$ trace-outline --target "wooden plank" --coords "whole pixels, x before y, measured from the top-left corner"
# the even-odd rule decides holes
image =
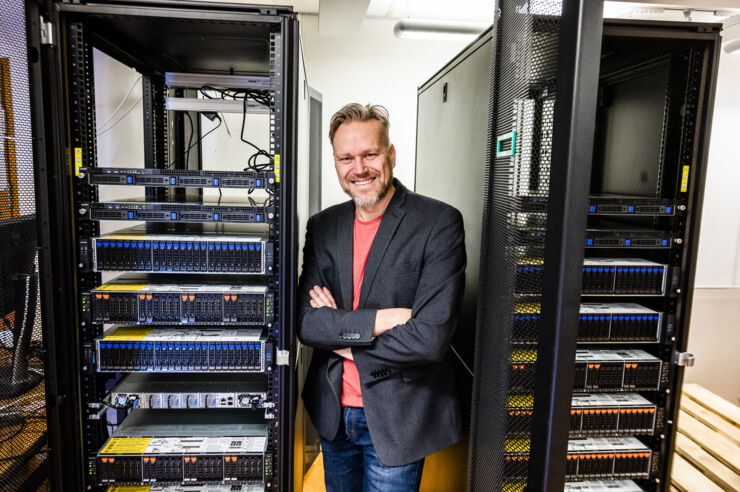
[[[671,477],[673,485],[683,492],[722,492],[722,489],[681,457],[681,456],[674,453]]]
[[[676,435],[676,450],[679,454],[713,481],[726,490],[740,490],[740,475],[738,475],[714,458],[697,444],[689,438],[679,432]]]
[[[693,383],[688,383],[683,385],[683,393],[701,405],[718,414],[735,425],[740,427],[740,408],[715,394],[700,385]]]
[[[740,448],[728,440],[721,434],[711,429],[683,411],[680,411],[678,426],[679,431],[688,437],[705,449],[708,453],[728,467],[734,472],[740,474]]]
[[[740,445],[740,428],[735,426],[717,414],[707,409],[689,398],[681,398],[681,409],[701,422],[710,428],[722,434],[737,445]]]

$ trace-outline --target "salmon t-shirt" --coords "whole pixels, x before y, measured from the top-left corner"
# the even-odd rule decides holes
[[[364,223],[355,216],[353,238],[353,310],[358,310],[365,268],[370,250],[383,216]],[[341,405],[349,407],[363,407],[359,374],[354,361],[344,358],[343,363],[343,375]]]

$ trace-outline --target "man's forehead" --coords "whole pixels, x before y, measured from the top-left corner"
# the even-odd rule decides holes
[[[376,120],[369,120],[367,121],[352,121],[344,123],[338,127],[333,140],[334,147],[354,146],[361,145],[370,148],[383,148],[382,128],[381,124]]]

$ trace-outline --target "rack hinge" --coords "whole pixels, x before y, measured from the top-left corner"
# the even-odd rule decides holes
[[[278,350],[276,356],[276,361],[277,365],[287,365],[289,364],[290,352],[286,350]]]
[[[694,365],[695,359],[694,355],[692,353],[684,352],[674,352],[674,363],[679,366],[691,367]]]
[[[44,20],[42,16],[40,19],[40,29],[41,45],[54,45],[54,39],[53,24]]]

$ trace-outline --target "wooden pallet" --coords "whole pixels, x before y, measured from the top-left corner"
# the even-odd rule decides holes
[[[726,401],[698,384],[685,384],[682,393],[672,472],[672,487],[683,492],[708,491],[740,491],[740,408]]]

